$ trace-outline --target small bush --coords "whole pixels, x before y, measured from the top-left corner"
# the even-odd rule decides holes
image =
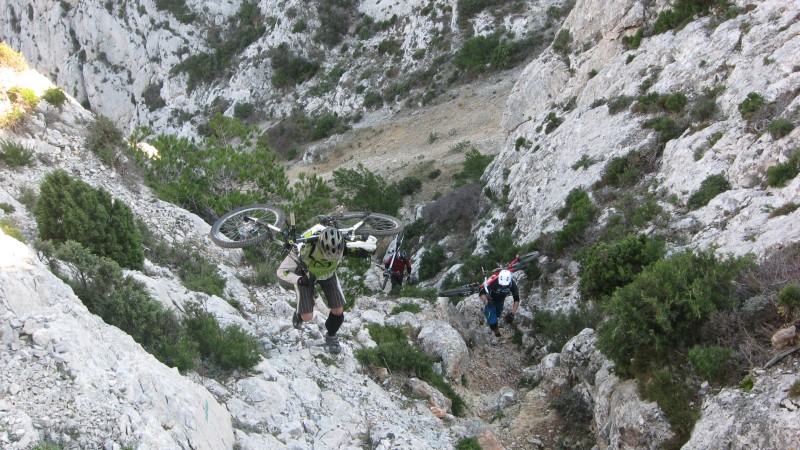
[[[456,182],[454,187],[459,187],[465,185],[475,183],[479,183],[482,176],[488,165],[490,164],[494,157],[491,155],[483,155],[477,148],[473,147],[466,153],[462,167],[462,171],[454,175]]]
[[[337,190],[334,194],[340,202],[352,210],[359,211],[369,211],[395,215],[402,204],[402,197],[396,194],[395,189],[384,178],[369,171],[363,164],[359,163],[356,169],[336,169],[333,173],[333,180]]]
[[[565,202],[565,206],[557,212],[557,217],[561,220],[567,219],[563,228],[555,235],[555,246],[558,251],[564,250],[569,245],[580,241],[595,215],[597,208],[592,202],[587,192],[579,188],[575,188],[569,193]]]
[[[665,143],[680,136],[688,127],[687,125],[676,122],[672,117],[666,116],[659,116],[661,117],[654,118],[644,122],[643,126],[652,129],[658,133],[658,142]]]
[[[581,266],[579,286],[579,291],[584,300],[599,299],[611,296],[615,290],[628,284],[647,266],[661,259],[665,252],[665,244],[663,240],[649,238],[644,234],[636,235],[631,234],[618,241],[610,243],[598,243],[586,250],[581,259]]]
[[[37,106],[40,99],[32,89],[17,87],[13,87],[7,91],[10,102],[19,106],[26,111],[33,109]]]
[[[1,210],[7,214],[9,213],[13,213],[15,210],[14,206],[6,202],[0,202],[0,210]]]
[[[8,166],[13,168],[32,165],[34,161],[34,152],[22,145],[9,140],[0,139],[0,159]]]
[[[783,187],[790,180],[794,179],[800,172],[796,164],[790,163],[781,163],[776,165],[772,166],[767,169],[767,184],[772,187]]]
[[[466,403],[446,382],[442,376],[435,373],[432,366],[433,361],[424,352],[408,343],[408,338],[400,327],[392,326],[383,326],[376,324],[371,324],[366,326],[377,346],[371,349],[364,348],[356,350],[355,355],[357,360],[362,364],[374,367],[384,367],[391,371],[399,371],[411,376],[414,376],[429,383],[452,401],[452,414],[462,417],[466,409]]]
[[[626,96],[622,95],[611,99],[606,103],[609,113],[613,115],[628,108],[633,102],[634,98],[630,96]]]
[[[443,269],[446,261],[444,250],[440,245],[435,245],[423,254],[419,261],[419,276],[421,280],[427,280],[434,277],[437,274]]]
[[[5,219],[0,219],[0,230],[7,235],[23,243],[28,244],[24,236],[20,230],[10,221]]]
[[[422,184],[421,180],[413,176],[407,176],[397,183],[396,188],[400,195],[405,196],[411,195],[418,192],[422,189]]]
[[[110,119],[104,116],[99,116],[88,128],[89,133],[85,140],[86,148],[96,155],[104,164],[111,166],[116,162],[118,153],[123,147],[125,143],[122,133]]]
[[[474,183],[459,187],[450,191],[446,194],[435,200],[426,204],[422,212],[422,217],[425,224],[440,228],[444,228],[450,232],[467,231],[479,209],[479,203],[481,191],[481,184]]]
[[[639,28],[634,35],[624,36],[622,38],[622,43],[625,49],[634,50],[639,48],[642,39],[644,35],[644,28]]]
[[[718,346],[694,346],[689,351],[688,356],[696,372],[701,376],[713,382],[723,382],[731,372],[729,365],[733,351],[731,348]]]
[[[550,112],[545,119],[545,134],[548,134],[553,131],[557,128],[563,123],[564,119],[557,116],[554,112]]]
[[[788,284],[782,288],[779,294],[778,303],[781,306],[790,309],[794,309],[800,307],[800,287],[796,284]]]
[[[419,305],[411,303],[403,303],[393,308],[389,314],[394,315],[398,314],[402,312],[410,312],[415,314],[420,312],[421,308]]]
[[[58,107],[56,108],[61,108],[68,98],[61,88],[57,87],[51,87],[46,90],[42,96],[42,100],[43,99],[52,105]]]
[[[731,189],[730,185],[726,178],[721,174],[720,174],[710,176],[703,181],[698,191],[692,194],[687,201],[687,206],[689,210],[695,210],[708,204],[713,198],[722,193]]]
[[[779,139],[784,137],[788,135],[795,127],[793,123],[788,120],[784,119],[776,119],[771,121],[767,127],[767,132],[769,132],[773,139]]]
[[[639,379],[638,387],[642,396],[645,400],[657,402],[669,421],[674,435],[670,442],[666,443],[666,448],[678,448],[688,440],[694,425],[700,414],[694,392],[680,377],[666,369],[659,369]]]
[[[800,397],[800,380],[794,382],[791,386],[788,391],[789,395],[793,398],[797,398]]]
[[[567,342],[586,328],[595,328],[602,318],[598,309],[592,306],[584,305],[580,309],[567,312],[556,312],[542,311],[538,310],[534,312],[531,326],[537,336],[539,336],[543,342],[547,343],[546,350],[549,352],[560,352]]]
[[[22,52],[16,52],[4,42],[0,42],[0,66],[7,67],[19,71],[26,70],[29,68]]]
[[[380,93],[375,91],[369,91],[364,94],[363,106],[368,109],[373,109],[381,107],[384,105],[384,100]]]
[[[237,370],[248,370],[255,366],[261,359],[260,351],[261,346],[257,339],[244,331],[237,325],[231,325],[222,329],[216,319],[197,305],[190,305],[187,309],[187,316],[183,322],[187,329],[188,333],[198,344],[198,348],[202,357],[207,358],[209,362],[226,371]]]
[[[33,212],[36,219],[41,239],[59,242],[74,241],[80,243],[95,255],[107,257],[124,267],[138,270],[142,268],[144,259],[140,236],[130,209],[122,200],[113,199],[109,193],[102,189],[95,189],[82,181],[71,177],[64,171],[59,169],[46,175],[40,187],[40,195]]]
[[[563,55],[568,54],[571,50],[571,45],[573,41],[573,37],[568,29],[562,29],[556,36],[551,46],[554,51]]]
[[[469,437],[464,437],[460,438],[456,444],[455,449],[458,450],[481,450],[482,448],[477,438],[471,436]]]
[[[800,208],[800,204],[798,204],[793,202],[789,202],[779,207],[778,207],[771,211],[769,217],[772,218],[790,214]]]
[[[625,373],[631,369],[633,361],[638,368],[647,367],[649,363],[663,360],[673,353],[683,351],[687,345],[693,344],[697,332],[713,313],[732,308],[735,286],[731,280],[752,264],[751,259],[743,258],[717,259],[711,251],[692,252],[688,251],[648,265],[628,284],[616,290],[604,307],[609,318],[598,327],[598,346],[616,365],[617,373]]]
[[[561,418],[567,423],[569,428],[578,433],[588,430],[594,415],[591,406],[579,391],[571,390],[566,393],[552,400],[550,404],[556,411]]]
[[[765,102],[764,98],[759,94],[755,92],[750,92],[745,99],[738,105],[738,109],[743,119],[747,120],[751,118],[764,106]]]

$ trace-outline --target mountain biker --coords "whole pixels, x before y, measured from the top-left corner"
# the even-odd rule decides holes
[[[409,259],[405,251],[400,250],[392,262],[392,257],[387,258],[384,264],[384,268],[391,270],[391,284],[392,282],[391,292],[398,292],[402,287],[404,272],[406,269],[410,277],[412,271],[412,267]]]
[[[337,333],[344,321],[345,297],[335,272],[346,250],[345,238],[336,227],[317,225],[305,233],[303,237],[319,236],[317,241],[301,246],[299,256],[291,252],[279,266],[277,273],[279,278],[294,285],[297,298],[297,306],[292,318],[293,327],[299,329],[303,322],[309,322],[313,317],[314,297],[315,285],[322,287],[326,305],[331,309],[325,323],[326,331],[326,347],[331,354],[339,354],[341,350]]]
[[[484,305],[484,313],[488,326],[495,335],[489,343],[493,346],[499,345],[500,334],[498,322],[503,311],[505,298],[512,293],[513,301],[512,310],[507,317],[507,322],[512,323],[519,306],[519,291],[510,271],[505,269],[500,271],[496,279],[486,286],[482,286],[480,291],[479,296]]]

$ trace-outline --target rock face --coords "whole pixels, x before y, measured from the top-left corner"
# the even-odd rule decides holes
[[[563,226],[555,214],[572,188],[588,188],[602,176],[609,159],[652,145],[655,133],[641,124],[651,116],[624,111],[611,115],[606,101],[625,95],[634,97],[647,92],[668,93],[681,92],[694,99],[715,86],[725,86],[717,98],[718,112],[705,128],[688,131],[666,143],[660,165],[653,177],[661,198],[673,197],[682,205],[709,175],[723,174],[733,187],[712,200],[708,205],[687,214],[663,201],[675,220],[673,227],[694,229],[690,247],[718,247],[720,253],[765,255],[769,250],[800,239],[800,211],[772,218],[768,212],[793,200],[800,194],[800,178],[782,187],[765,187],[766,168],[787,160],[789,154],[797,148],[800,126],[779,140],[766,133],[755,133],[741,116],[737,106],[752,92],[757,92],[769,102],[780,104],[778,116],[794,117],[798,104],[797,90],[800,86],[800,42],[797,3],[783,0],[766,1],[751,5],[735,18],[717,23],[705,17],[688,23],[684,28],[643,39],[638,49],[625,50],[620,38],[652,23],[658,9],[646,8],[638,1],[599,2],[586,0],[578,1],[562,27],[573,34],[572,50],[567,55],[548,50],[526,68],[509,98],[503,123],[508,136],[503,150],[486,172],[490,187],[500,193],[504,184],[511,185],[511,207],[517,214],[517,229],[524,243]],[[545,131],[546,117],[552,112],[564,121],[549,133]],[[514,145],[519,137],[532,143],[527,151]],[[587,167],[572,167],[584,157],[593,163]],[[646,82],[652,85],[643,92],[641,86]]]
[[[702,404],[702,416],[696,424],[692,436],[683,448],[689,450],[713,448],[790,448],[797,445],[800,434],[800,425],[797,420],[800,398],[791,395],[790,387],[797,383],[798,364],[796,360],[791,366],[767,373],[760,372],[756,383],[748,393],[738,389],[724,389],[715,396],[709,398]]]
[[[0,354],[0,427],[0,447],[12,449],[28,448],[44,439],[52,439],[68,446],[91,447],[113,443],[121,445],[132,444],[146,448],[230,448],[234,441],[230,413],[203,387],[166,367],[146,352],[126,334],[91,314],[69,288],[42,265],[27,246],[4,234],[0,234],[0,310],[3,350]]]

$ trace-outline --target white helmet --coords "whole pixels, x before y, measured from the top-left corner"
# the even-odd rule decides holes
[[[503,269],[505,270],[501,270],[498,276],[498,281],[500,286],[508,286],[511,284],[512,280],[512,273],[508,270]]]
[[[322,231],[319,238],[318,245],[324,257],[329,260],[337,260],[342,258],[344,252],[345,246],[344,238],[337,228],[329,226]]]

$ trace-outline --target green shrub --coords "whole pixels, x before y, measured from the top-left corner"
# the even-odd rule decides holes
[[[194,291],[222,297],[226,283],[225,279],[220,274],[216,266],[206,259],[197,251],[186,244],[176,244],[171,246],[149,233],[142,233],[146,255],[148,259],[157,264],[169,267],[178,274],[185,288]]]
[[[359,163],[356,169],[336,169],[333,173],[333,181],[336,187],[335,196],[339,201],[350,209],[356,211],[369,211],[395,215],[402,204],[402,198],[384,178],[369,171],[363,164]]]
[[[57,242],[75,241],[83,245],[86,249],[99,256],[107,257],[124,267],[138,270],[142,268],[144,259],[141,238],[130,209],[122,200],[113,199],[108,192],[102,189],[95,189],[82,181],[72,178],[64,171],[59,169],[46,175],[40,187],[40,194],[33,212],[37,222],[40,238]]]
[[[61,108],[68,98],[61,88],[57,87],[48,88],[43,94],[41,99],[43,99],[52,105]]]
[[[587,192],[579,188],[574,188],[568,195],[565,201],[565,206],[557,212],[557,217],[561,220],[567,219],[566,223],[560,231],[556,233],[555,240],[555,246],[558,251],[564,250],[569,245],[580,241],[595,215],[597,210],[596,206],[592,202]]]
[[[543,342],[547,343],[546,347],[546,351],[551,352],[560,352],[567,342],[586,328],[595,328],[601,319],[600,312],[593,306],[584,305],[580,309],[567,312],[551,312],[538,310],[534,312],[531,327],[535,333]]]
[[[478,439],[473,436],[465,437],[460,438],[456,444],[455,449],[458,450],[482,450],[482,447],[479,442]]]
[[[779,139],[784,137],[788,135],[795,127],[793,123],[786,119],[779,118],[771,121],[767,127],[767,132],[769,132],[773,139]]]
[[[738,105],[738,109],[743,119],[747,120],[754,116],[760,109],[764,106],[765,102],[764,98],[759,94],[755,92],[750,92],[745,99]]]
[[[0,42],[0,66],[10,68],[18,71],[27,70],[28,66],[23,54],[14,50],[4,42]]]
[[[774,209],[770,212],[769,217],[772,218],[790,214],[800,208],[800,204],[792,202],[787,203]]]
[[[384,100],[380,93],[375,91],[367,91],[364,96],[363,106],[368,109],[373,109],[381,107],[384,105]]]
[[[404,312],[410,312],[415,314],[421,312],[421,308],[419,305],[412,303],[403,303],[393,308],[390,314],[395,315]]]
[[[23,243],[28,244],[24,236],[20,230],[10,221],[5,219],[0,219],[0,230],[5,234]]]
[[[730,190],[731,186],[725,177],[721,173],[716,175],[712,175],[703,180],[698,191],[692,194],[687,201],[687,206],[689,210],[694,210],[706,205],[714,198],[721,193]]]
[[[794,179],[800,172],[800,168],[798,168],[797,164],[790,161],[790,162],[777,164],[768,168],[766,173],[767,177],[767,184],[772,187],[783,187],[790,180]]]
[[[383,326],[376,324],[371,324],[366,326],[377,346],[371,349],[365,348],[357,349],[355,353],[356,359],[362,364],[374,367],[381,367],[386,368],[390,371],[400,371],[407,375],[416,377],[429,383],[452,401],[452,414],[462,417],[465,412],[466,405],[464,401],[441,376],[435,373],[432,366],[433,362],[423,351],[409,344],[407,337],[401,328],[394,326]]]
[[[8,98],[12,103],[20,105],[26,111],[36,107],[40,99],[32,89],[19,87],[13,87],[7,91]]]
[[[800,397],[800,380],[793,382],[788,391],[790,397],[792,398],[796,398]]]
[[[580,281],[578,287],[582,297],[586,300],[610,297],[616,289],[629,284],[645,267],[662,258],[665,252],[665,243],[659,239],[652,239],[643,234],[635,235],[631,234],[618,241],[610,243],[601,242],[587,249],[581,259]]]
[[[419,276],[421,280],[427,280],[434,277],[437,274],[443,269],[446,261],[446,258],[443,247],[439,245],[435,245],[422,255],[419,261]]]
[[[191,91],[200,83],[205,83],[230,72],[233,59],[251,44],[259,39],[266,31],[265,22],[257,3],[242,2],[238,11],[228,22],[228,27],[212,43],[212,51],[189,56],[171,69],[170,73],[174,74],[184,72],[188,74],[187,87]],[[194,21],[194,17],[191,13],[184,16],[178,16],[180,20]],[[184,0],[161,0],[182,2]],[[273,69],[275,63],[273,59]]]
[[[6,202],[0,202],[0,210],[8,214],[9,213],[13,213],[15,210],[14,206]]]
[[[692,252],[688,251],[648,265],[628,284],[616,290],[603,307],[609,318],[598,327],[598,346],[615,364],[618,373],[628,373],[633,361],[636,367],[647,367],[647,363],[661,361],[674,352],[681,352],[694,343],[699,329],[713,313],[732,308],[735,287],[731,280],[752,262],[746,258],[718,260],[711,251]]]
[[[186,327],[188,335],[197,343],[200,355],[211,363],[224,370],[248,370],[255,366],[261,359],[260,351],[261,347],[257,339],[244,331],[237,325],[231,325],[222,329],[216,319],[209,313],[201,309],[199,305],[187,305],[187,315],[183,322]]]
[[[598,186],[609,186],[619,188],[635,186],[644,175],[652,169],[652,165],[648,157],[641,152],[637,151],[631,151],[624,156],[614,157],[608,163],[601,179],[598,183]]]
[[[422,183],[420,179],[413,176],[407,176],[397,183],[396,188],[399,194],[403,196],[408,196],[420,191],[422,187]]]
[[[123,276],[122,271],[118,264],[110,259],[93,255],[77,242],[67,241],[56,246],[48,241],[37,243],[37,249],[54,272],[68,284],[90,312],[97,315],[110,325],[115,326],[130,335],[134,340],[164,363],[172,367],[177,367],[182,373],[193,368],[196,352],[188,341],[185,333],[173,311],[164,308],[161,303],[151,298],[143,284],[128,276]],[[68,269],[62,273],[57,265],[51,263],[56,259],[62,261]]]
[[[573,390],[567,392],[551,400],[550,404],[573,432],[578,433],[587,431],[594,416],[591,406],[580,392]]]
[[[8,166],[13,168],[32,165],[34,161],[34,152],[26,147],[22,145],[9,140],[0,139],[0,159]]]
[[[500,44],[499,39],[495,36],[476,36],[465,41],[463,46],[456,54],[454,58],[454,62],[457,68],[464,70],[465,69],[479,71],[484,70],[491,61],[494,51]]]
[[[564,119],[557,116],[554,112],[550,112],[545,119],[545,134],[548,134],[557,128],[563,123]]]
[[[783,307],[791,310],[800,307],[800,287],[796,284],[788,284],[781,289],[778,300],[778,304]]]
[[[321,43],[329,47],[334,47],[340,43],[347,34],[350,28],[354,14],[358,13],[355,2],[348,0],[337,0],[333,1],[318,2],[316,5],[317,9],[317,17],[324,18],[320,23],[313,37],[314,41]]]
[[[686,95],[680,92],[675,93],[662,95],[659,100],[659,104],[667,111],[673,113],[677,113],[683,111],[689,101]]]
[[[118,152],[124,147],[125,141],[121,132],[110,119],[104,116],[98,116],[95,121],[90,124],[88,128],[88,134],[85,140],[85,146],[105,164],[111,166],[116,162]]]
[[[665,448],[679,448],[688,440],[694,425],[700,414],[695,394],[679,375],[671,373],[668,369],[660,369],[641,378],[638,384],[640,393],[645,400],[656,402],[669,420],[674,436],[665,444]]]
[[[628,108],[633,102],[634,98],[630,96],[623,95],[610,99],[606,104],[609,111],[609,114],[613,115],[623,110]]]
[[[467,152],[460,172],[454,175],[455,181],[456,179],[455,187],[459,187],[468,184],[480,182],[481,177],[488,166],[494,158],[492,155],[483,155],[476,147],[472,147]]]
[[[688,127],[687,125],[678,123],[672,118],[668,116],[659,116],[661,117],[654,118],[644,122],[643,126],[646,128],[650,128],[654,130],[658,133],[658,142],[665,143],[680,136]]]
[[[639,28],[634,35],[623,36],[622,41],[623,47],[630,50],[634,50],[639,48],[642,39],[644,35],[644,28]]]
[[[716,4],[718,0],[675,0],[671,8],[665,10],[660,12],[653,26],[652,31],[653,34],[660,34],[673,29],[680,28],[690,21],[697,15],[701,16],[707,14],[712,6]]]
[[[557,53],[564,55],[568,54],[571,50],[571,45],[573,41],[573,37],[568,29],[561,29],[555,38],[551,46],[553,50]]]
[[[733,351],[731,348],[712,345],[710,346],[695,346],[689,349],[688,357],[697,374],[713,382],[723,382],[731,372],[730,362]]]

